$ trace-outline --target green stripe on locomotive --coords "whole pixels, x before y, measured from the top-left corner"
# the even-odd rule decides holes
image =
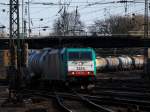
[[[63,75],[65,78],[66,80],[67,74],[67,61],[68,59],[67,54],[67,50],[66,49],[68,48],[63,48],[65,49],[62,49],[61,55],[62,57],[61,58],[63,59],[62,66],[62,71]]]

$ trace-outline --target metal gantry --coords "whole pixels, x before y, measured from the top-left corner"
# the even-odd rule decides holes
[[[148,0],[145,0],[145,8],[144,21],[144,38],[147,39],[148,39]],[[146,48],[148,47],[144,48],[144,54],[145,56],[144,61],[145,65],[144,69],[145,75],[148,75],[149,71],[148,69],[149,63],[148,62],[149,60],[148,57],[149,59],[148,54],[148,48]],[[148,77],[150,78],[149,75]]]
[[[15,52],[13,48],[15,48],[16,45],[17,49],[20,48],[20,44],[19,35],[20,34],[19,31],[19,0],[10,0],[10,44],[11,58],[11,66],[16,66],[17,68],[17,63],[16,59],[17,61],[16,57],[18,56],[15,56],[19,53],[15,54],[14,52]],[[18,39],[16,44],[14,41],[14,39]]]
[[[18,38],[19,36],[19,1],[17,0],[10,0],[10,39]]]
[[[145,0],[145,10],[144,23],[144,38],[148,38],[148,0]]]
[[[19,27],[19,0],[11,0],[9,1],[10,3],[10,44],[9,44],[11,56],[11,63],[8,74],[9,78],[9,99],[16,99],[16,90],[20,87],[20,83],[18,82],[20,82],[19,78],[20,80],[20,71],[21,59],[20,55],[21,57],[20,47],[20,43],[19,34],[20,36]],[[13,40],[17,39],[17,41],[16,42]]]

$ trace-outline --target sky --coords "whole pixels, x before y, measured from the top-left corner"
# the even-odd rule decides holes
[[[59,11],[63,8],[64,4],[66,7],[68,12],[69,12],[75,11],[78,6],[78,12],[80,13],[81,17],[81,21],[83,21],[86,27],[87,27],[94,23],[95,20],[104,19],[108,18],[113,15],[120,15],[124,16],[127,15],[132,16],[133,13],[138,14],[144,14],[144,3],[137,3],[138,2],[142,2],[145,0],[127,0],[130,1],[135,1],[136,3],[128,3],[126,4],[122,3],[118,3],[116,2],[120,0],[29,0],[30,4],[30,21],[32,32],[32,34],[36,34],[38,35],[40,31],[40,35],[46,35],[51,32],[52,32],[53,28],[53,24],[54,22],[60,15]],[[4,5],[3,3],[9,4],[9,0],[0,0],[0,25],[2,25],[6,26],[5,32],[9,32],[9,5]],[[24,2],[23,17],[28,23],[28,17],[27,4],[28,0],[23,0]],[[22,5],[20,5],[20,28],[21,30],[22,18]],[[44,31],[39,27],[45,27],[43,26],[48,26],[48,30]],[[19,0],[20,4],[22,3],[22,0]],[[125,11],[125,7],[127,7],[126,13]],[[44,20],[42,21],[41,22],[41,17]]]

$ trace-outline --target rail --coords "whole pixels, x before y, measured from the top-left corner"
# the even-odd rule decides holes
[[[56,93],[55,94],[57,102],[64,111],[65,112],[73,112],[65,106],[63,102],[61,97]]]

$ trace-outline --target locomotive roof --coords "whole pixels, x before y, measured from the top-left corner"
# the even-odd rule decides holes
[[[91,51],[93,49],[91,48],[67,48],[67,51]]]

